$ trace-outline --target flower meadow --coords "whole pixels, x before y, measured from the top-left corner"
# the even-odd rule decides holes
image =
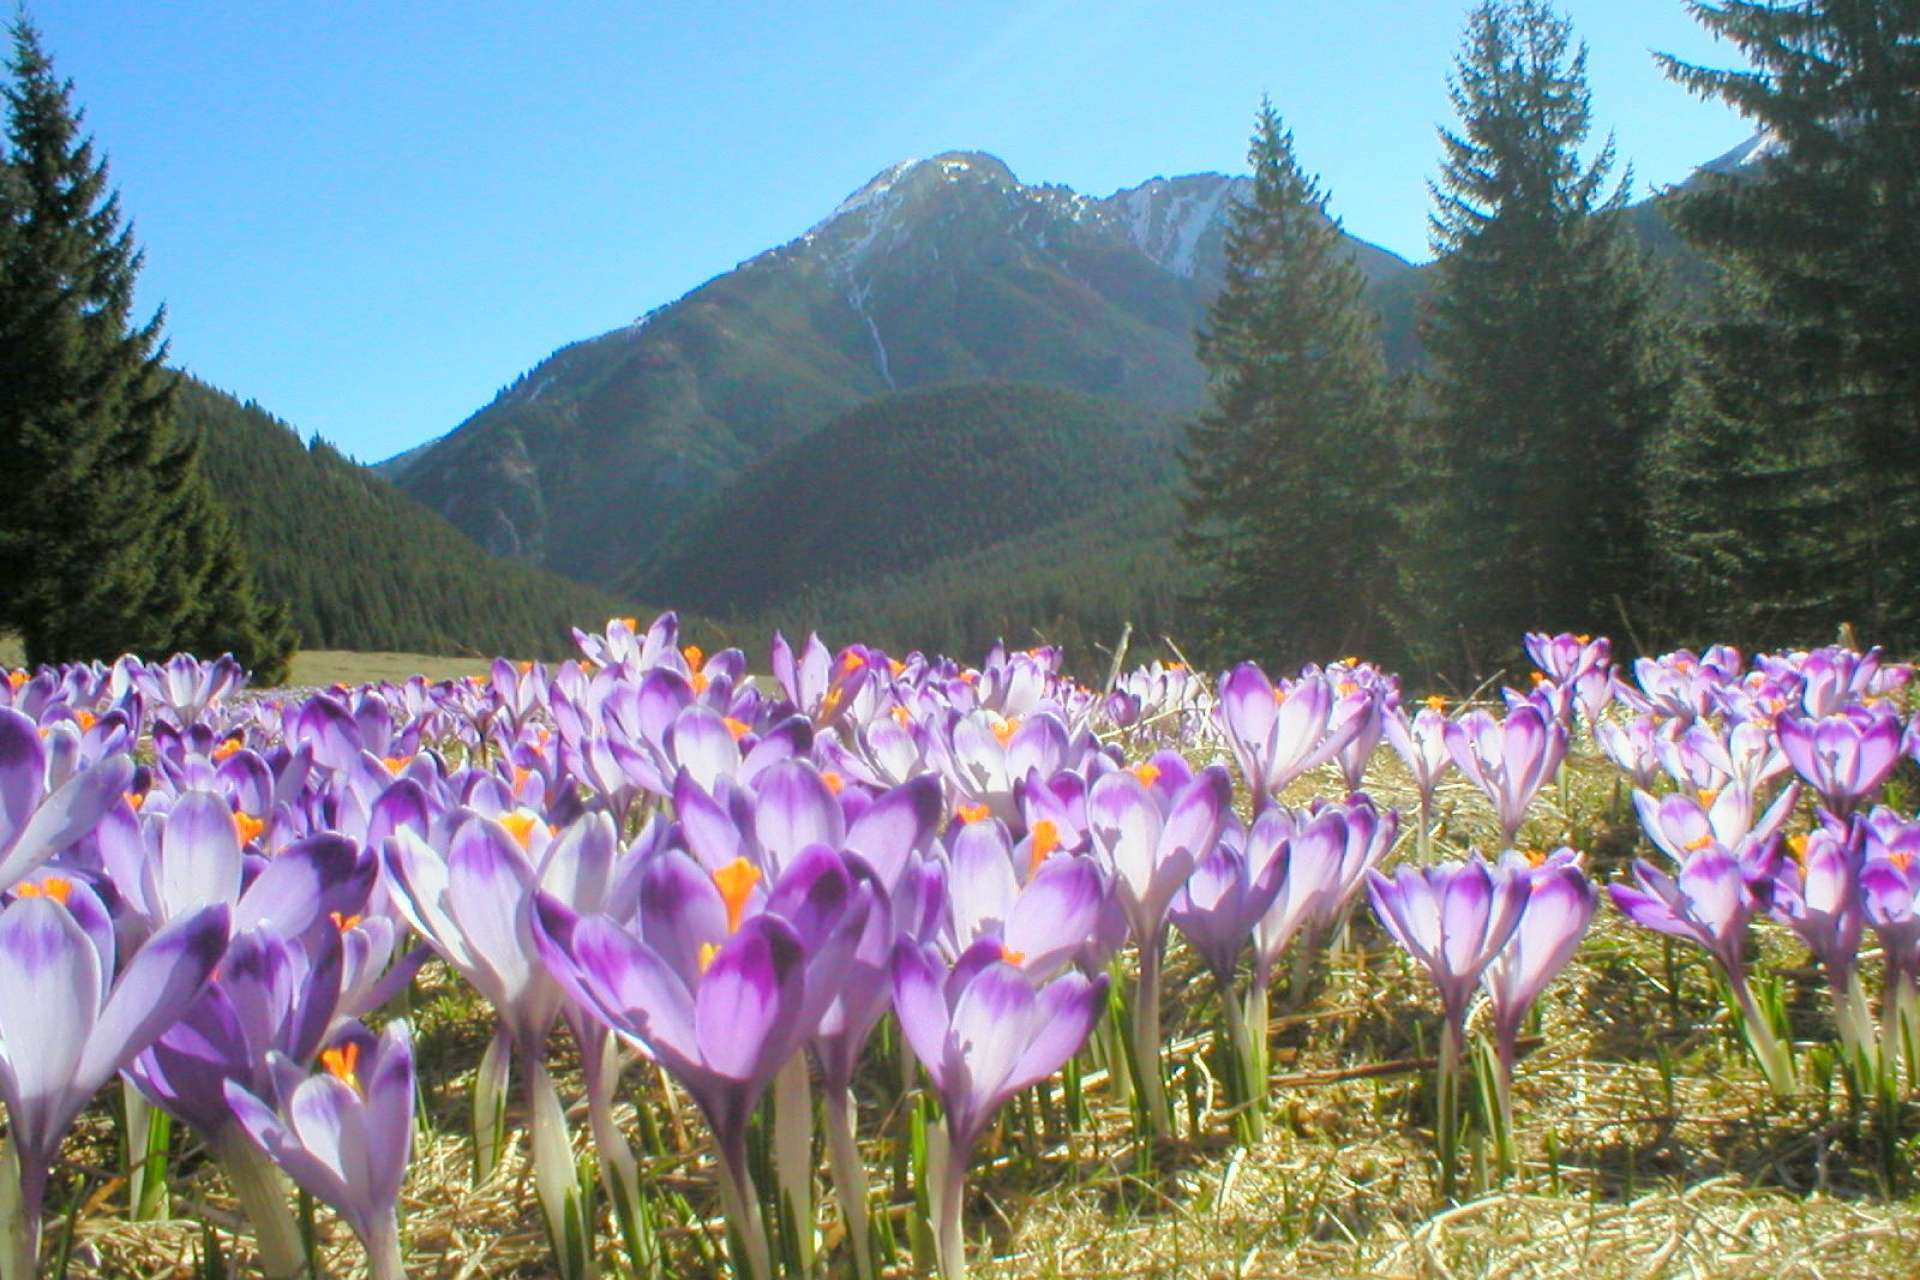
[[[683,646],[671,613],[646,628],[616,619],[558,667],[495,661],[490,678],[253,695],[231,659],[11,672],[0,687],[0,1086],[8,1126],[0,1174],[0,1279],[100,1273],[100,1225],[198,1217],[197,1274],[320,1275],[325,1257],[382,1278],[441,1272],[408,1263],[420,1153],[454,1093],[469,1186],[521,1185],[545,1230],[546,1254],[529,1275],[964,1275],[996,1248],[975,1183],[1021,1169],[1037,1194],[1097,1160],[1119,1199],[1154,1200],[1198,1147],[1257,1152],[1298,1132],[1301,1083],[1276,1061],[1307,1022],[1339,1037],[1343,1069],[1418,1138],[1420,1202],[1437,1223],[1563,1157],[1529,1138],[1526,1078],[1574,1009],[1562,975],[1604,922],[1608,962],[1646,983],[1642,1048],[1657,1056],[1676,1123],[1686,1053],[1717,1044],[1714,1070],[1753,1081],[1734,1123],[1818,1113],[1821,1151],[1852,1150],[1884,1199],[1907,1193],[1920,1062],[1920,831],[1902,764],[1920,748],[1908,707],[1912,670],[1848,648],[1747,656],[1725,646],[1615,664],[1606,638],[1529,635],[1533,679],[1477,705],[1404,698],[1398,677],[1353,658],[1276,678],[1248,663],[1214,677],[1155,662],[1092,690],[1063,675],[1056,650],[992,651],[980,665],[773,637],[768,676],[750,677],[747,654]],[[1327,1008],[1334,984],[1402,999],[1413,1052],[1370,1063],[1364,1004]],[[450,1007],[479,1033],[451,1035]]]

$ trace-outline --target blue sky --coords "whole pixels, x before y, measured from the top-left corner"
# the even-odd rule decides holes
[[[1452,120],[1444,89],[1467,5],[1449,0],[1225,0],[1197,5],[1147,0],[986,0],[976,3],[522,3],[329,0],[35,0],[31,10],[60,72],[71,78],[146,252],[142,305],[166,304],[175,362],[368,460],[444,433],[557,346],[613,328],[800,232],[891,162],[954,148],[994,152],[1026,182],[1057,182],[1100,196],[1158,174],[1240,170],[1257,101],[1269,93],[1349,231],[1418,261],[1426,257],[1427,186],[1439,162],[1435,128]],[[1688,19],[1682,0],[1561,0],[1590,52],[1596,130],[1612,130],[1641,192],[1671,183],[1748,136],[1744,121],[1662,79],[1649,50],[1723,66],[1738,60]]]

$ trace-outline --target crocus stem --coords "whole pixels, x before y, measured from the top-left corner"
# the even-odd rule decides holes
[[[725,1215],[744,1256],[736,1261],[748,1280],[771,1280],[771,1261],[758,1194],[753,1184],[743,1141],[720,1143],[720,1187]]]
[[[1879,1055],[1874,1024],[1863,985],[1848,974],[1835,978],[1830,988],[1836,1026],[1839,1032],[1848,1067],[1858,1093],[1865,1095],[1874,1092],[1879,1071]]]
[[[1321,950],[1325,931],[1318,922],[1309,922],[1301,929],[1295,941],[1286,1004],[1288,1011],[1297,1012],[1303,1007],[1313,968]]]
[[[1512,1123],[1510,1041],[1502,1028],[1491,1047],[1484,1039],[1476,1041],[1475,1055],[1476,1071],[1489,1127],[1492,1132],[1496,1176],[1502,1181],[1513,1173],[1516,1163]]]
[[[569,1280],[590,1280],[596,1273],[592,1247],[592,1223],[584,1201],[565,1118],[550,1072],[538,1053],[528,1053],[525,1064],[536,1189],[558,1272]]]
[[[363,1242],[367,1253],[370,1280],[406,1280],[397,1218],[394,1214],[388,1213],[373,1225],[370,1237]]]
[[[587,1092],[590,1126],[599,1159],[599,1170],[603,1188],[613,1206],[631,1266],[641,1275],[655,1274],[659,1267],[658,1247],[641,1193],[637,1161],[614,1116],[613,1103],[620,1072],[620,1044],[612,1035],[587,1033],[582,1050],[583,1074]],[[597,1053],[592,1046],[596,1037],[600,1044]]]
[[[812,1272],[814,1256],[812,1113],[808,1064],[805,1052],[797,1052],[778,1070],[773,1083],[773,1163],[779,1186],[784,1218],[791,1228],[786,1249],[789,1264],[800,1274]]]
[[[1263,1114],[1268,1094],[1267,1083],[1270,1047],[1270,971],[1265,965],[1257,964],[1246,996],[1244,1027],[1250,1053],[1249,1080],[1254,1084]]]
[[[497,1168],[504,1137],[508,1086],[512,1061],[511,1037],[504,1027],[497,1027],[479,1064],[472,1095],[472,1132],[474,1147],[476,1185],[490,1180]]]
[[[38,1275],[39,1213],[41,1194],[26,1186],[15,1143],[10,1139],[0,1143],[0,1228],[4,1228],[4,1241],[0,1243],[0,1280],[31,1280]]]
[[[1741,1013],[1746,1039],[1774,1095],[1781,1099],[1789,1098],[1797,1091],[1790,1051],[1776,1035],[1771,1019],[1759,1006],[1743,974],[1732,978],[1731,985]]]
[[[939,1199],[939,1249],[942,1280],[965,1280],[966,1266],[963,1215],[970,1143],[959,1141],[949,1132],[944,1132],[945,1141],[941,1144],[945,1149]],[[930,1152],[930,1163],[936,1157]]]
[[[1228,1031],[1229,1049],[1240,1095],[1233,1100],[1238,1104],[1235,1120],[1236,1133],[1244,1145],[1250,1145],[1264,1134],[1265,1074],[1256,1074],[1255,1052],[1250,1042],[1243,1011],[1229,981],[1221,985],[1221,1004]]]
[[[1441,1167],[1442,1199],[1450,1203],[1454,1197],[1458,1118],[1458,1071],[1461,1045],[1459,1033],[1450,1017],[1443,1020],[1439,1048],[1437,1074],[1437,1109],[1436,1132]]]
[[[1416,846],[1418,859],[1422,865],[1432,862],[1432,812],[1433,798],[1430,791],[1423,791],[1420,796],[1418,824],[1416,835]]]
[[[234,1132],[215,1139],[212,1147],[242,1209],[253,1228],[261,1268],[268,1280],[294,1280],[306,1273],[307,1257],[298,1222],[292,1209],[293,1198],[290,1188],[271,1160],[240,1133]]]
[[[1134,1003],[1133,1042],[1139,1078],[1137,1082],[1153,1136],[1161,1139],[1172,1134],[1171,1114],[1161,1077],[1160,1060],[1160,970],[1165,940],[1164,926],[1155,930],[1141,945],[1139,980]]]
[[[853,1255],[858,1280],[874,1280],[876,1270],[869,1233],[869,1179],[857,1142],[857,1105],[850,1089],[828,1087],[826,1100],[830,1166],[835,1190],[845,1220],[848,1245]]]
[[[130,1217],[138,1222],[166,1218],[166,1155],[172,1117],[153,1106],[132,1082],[122,1078],[123,1105],[126,1122],[126,1170]]]

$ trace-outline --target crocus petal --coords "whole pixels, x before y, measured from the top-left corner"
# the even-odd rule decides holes
[[[232,813],[225,800],[208,792],[192,792],[180,798],[169,813],[161,840],[160,906],[165,917],[177,916],[211,902],[235,903],[241,889],[241,850]]]
[[[714,957],[695,994],[694,1033],[703,1063],[715,1073],[743,1083],[767,1076],[779,1065],[799,1003],[804,951],[799,939],[783,921],[763,915],[748,922]]]
[[[55,900],[39,897],[19,899],[0,913],[0,1043],[7,1059],[8,1114],[22,1148],[43,1159],[56,1147],[68,1123],[92,1091],[75,1093],[80,1064],[94,1030],[104,980],[96,950],[78,925]]]

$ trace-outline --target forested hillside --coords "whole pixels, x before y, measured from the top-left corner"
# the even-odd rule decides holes
[[[1177,471],[1172,418],[1104,399],[1023,383],[984,382],[882,396],[835,420],[803,440],[776,451],[690,516],[626,585],[634,592],[701,610],[736,611],[800,590],[924,569],[935,561],[1068,521],[1116,496],[1169,488]]]
[[[242,534],[262,596],[286,601],[304,647],[403,650],[434,653],[479,652],[553,656],[569,650],[569,625],[590,626],[634,609],[617,597],[537,569],[488,556],[450,524],[316,438],[311,446],[269,412],[188,378],[180,389],[179,422],[203,438],[202,465]]]

